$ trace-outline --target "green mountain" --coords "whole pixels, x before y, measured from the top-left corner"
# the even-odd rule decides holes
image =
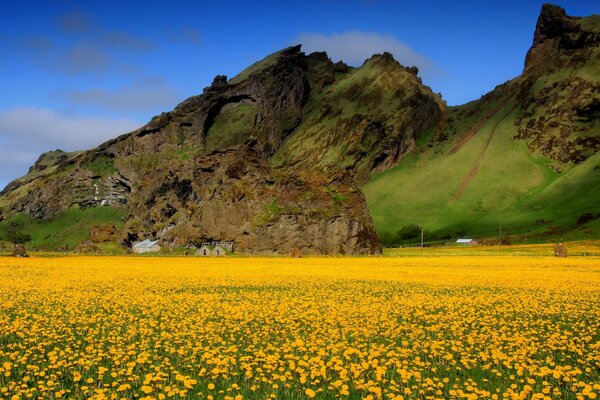
[[[476,101],[457,107],[446,107],[445,102],[420,81],[417,68],[401,66],[389,53],[375,55],[356,68],[333,62],[323,53],[303,54],[299,45],[283,49],[248,67],[231,80],[219,75],[200,95],[189,98],[169,112],[156,116],[147,125],[87,151],[74,153],[52,152],[42,155],[27,175],[9,184],[0,194],[0,241],[16,231],[32,234],[34,249],[71,249],[87,239],[128,244],[146,238],[158,238],[165,249],[212,240],[233,240],[240,252],[257,254],[284,254],[297,247],[310,254],[379,254],[379,238],[387,245],[414,241],[423,227],[428,241],[441,241],[465,235],[491,240],[498,237],[500,229],[513,240],[549,240],[557,238],[598,237],[600,160],[600,17],[570,18],[560,7],[544,5],[522,75],[502,85]]]
[[[524,71],[521,76],[501,85],[478,100],[462,106],[449,108],[443,126],[418,139],[416,149],[403,157],[397,166],[382,173],[372,175],[363,187],[380,238],[387,244],[416,241],[421,229],[413,229],[412,238],[404,233],[412,226],[423,227],[427,241],[439,241],[465,235],[479,238],[498,239],[501,233],[512,236],[512,240],[542,241],[587,238],[600,236],[600,83],[600,15],[583,18],[570,17],[558,6],[544,5],[536,27],[533,45],[527,55]]]

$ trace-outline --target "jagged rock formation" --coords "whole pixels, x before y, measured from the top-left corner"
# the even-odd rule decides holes
[[[127,240],[133,241],[148,237],[158,237],[177,246],[193,243],[198,245],[210,239],[234,239],[238,251],[254,254],[288,254],[297,246],[306,254],[375,254],[379,252],[379,245],[361,192],[353,183],[349,174],[326,175],[307,171],[296,173],[273,169],[257,147],[257,142],[250,142],[239,146],[201,156],[192,161],[182,163],[178,169],[159,168],[154,175],[143,180],[144,191],[131,202],[132,216],[126,226]]]
[[[523,111],[517,120],[518,130],[516,138],[526,140],[532,150],[537,151],[561,163],[581,163],[600,150],[600,126],[596,123],[600,117],[600,77],[598,73],[600,66],[600,15],[585,18],[568,16],[562,7],[545,4],[538,19],[534,36],[533,44],[526,57],[524,72],[517,82],[523,104]]]

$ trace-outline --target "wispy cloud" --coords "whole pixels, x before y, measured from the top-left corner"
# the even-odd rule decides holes
[[[57,147],[72,150],[91,147],[125,132],[130,131],[140,126],[139,122],[125,118],[112,118],[92,117],[62,113],[49,109],[44,109],[29,107],[18,107],[0,112],[0,137],[4,137],[7,142],[15,142],[20,141],[29,146],[33,144],[48,149]]]
[[[100,39],[102,43],[109,47],[115,48],[128,51],[148,52],[154,50],[157,46],[155,43],[135,36],[127,32],[120,30],[111,30],[103,33]]]
[[[198,46],[202,45],[202,36],[200,32],[195,28],[190,26],[186,26],[181,28],[177,30],[168,30],[166,34],[167,39],[174,43],[189,44],[193,45]]]
[[[64,71],[70,74],[79,74],[92,72],[95,73],[105,73],[113,61],[106,51],[97,47],[92,43],[81,42],[70,48],[58,64]]]
[[[58,22],[59,26],[64,33],[69,34],[76,34],[78,35],[87,33],[91,31],[94,25],[93,21],[87,14],[77,11],[71,11],[60,16]]]
[[[424,74],[439,72],[440,68],[429,58],[419,53],[407,44],[390,35],[385,35],[373,32],[353,31],[329,34],[315,33],[303,33],[298,36],[295,42],[302,43],[304,52],[325,51],[333,61],[342,60],[350,65],[359,66],[368,58],[374,54],[389,52],[402,64],[406,66],[416,65]]]
[[[54,110],[28,107],[19,107],[0,111],[0,167],[0,187],[16,177],[24,174],[42,152],[58,148],[69,151],[91,148],[120,134],[131,131],[142,125],[140,122],[125,118],[110,118],[92,117],[58,112]]]
[[[175,90],[161,77],[146,77],[136,80],[131,84],[114,90],[110,90],[102,88],[96,88],[84,90],[66,91],[61,91],[57,93],[58,97],[63,99],[68,103],[76,106],[78,105],[93,106],[119,113],[124,113],[146,111],[154,112],[164,108],[174,106],[179,97]]]

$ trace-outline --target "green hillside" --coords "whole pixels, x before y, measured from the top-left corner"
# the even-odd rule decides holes
[[[377,230],[384,244],[398,243],[397,231],[408,225],[423,226],[428,239],[434,241],[466,236],[481,238],[494,238],[498,236],[501,224],[505,235],[528,236],[528,240],[558,238],[573,239],[599,235],[600,225],[591,221],[581,226],[576,223],[578,219],[585,220],[600,214],[600,154],[595,155],[578,165],[566,165],[560,174],[553,169],[555,162],[529,150],[525,142],[513,139],[516,132],[515,121],[520,109],[514,99],[505,103],[469,140],[460,135],[442,144],[422,143],[417,151],[403,158],[397,167],[371,177],[363,188]],[[525,241],[525,236],[514,238]]]
[[[389,245],[420,241],[421,228],[425,230],[425,239],[432,242],[453,240],[461,236],[498,241],[500,233],[514,242],[584,239],[600,235],[600,20],[598,16],[582,18],[568,16],[562,8],[545,4],[537,23],[533,44],[527,55],[523,74],[497,88],[480,99],[462,106],[450,108],[440,127],[417,139],[415,148],[401,158],[397,166],[381,173],[371,175],[363,187],[376,229],[383,243]]]
[[[127,214],[127,210],[122,208],[105,207],[81,209],[73,207],[57,215],[53,219],[46,221],[36,220],[24,213],[18,214],[6,220],[0,222],[0,242],[8,240],[8,232],[11,227],[18,231],[31,236],[31,242],[27,244],[29,248],[36,250],[72,250],[81,242],[89,239],[92,228],[112,223],[119,229],[125,225],[123,221]]]

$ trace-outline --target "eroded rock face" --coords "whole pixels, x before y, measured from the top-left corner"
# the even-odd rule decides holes
[[[158,153],[169,151],[176,151],[187,146],[199,153],[221,149],[240,144],[249,139],[257,140],[262,150],[268,155],[276,151],[286,136],[294,129],[301,119],[303,107],[309,92],[307,69],[304,53],[300,52],[300,45],[282,50],[274,62],[257,71],[252,75],[234,84],[229,84],[225,76],[219,74],[210,86],[204,89],[203,95],[191,97],[180,104],[172,111],[153,118],[148,124],[129,136],[118,140],[120,151],[130,155],[151,151]],[[220,115],[242,105],[251,106],[253,117],[243,134],[238,135],[221,132],[218,143],[211,144],[212,136],[220,134],[211,130]],[[128,142],[128,146],[119,142]]]
[[[518,132],[514,137],[527,140],[530,148],[541,153],[551,159],[566,163],[581,163],[600,150],[600,136],[593,134],[594,124],[600,117],[600,83],[591,81],[578,77],[571,77],[547,86],[536,92],[532,92],[525,98],[523,110],[517,120]]]
[[[600,67],[600,17],[594,16],[585,18],[569,16],[561,7],[545,4],[542,8],[536,27],[533,44],[527,54],[524,72],[514,83],[518,90],[517,98],[522,104],[522,111],[517,119],[517,132],[514,138],[526,140],[530,149],[560,163],[581,163],[600,150],[600,132],[596,126],[596,122],[600,116],[600,84],[594,74]]]
[[[527,54],[525,62],[525,73],[531,75],[547,72],[560,67],[564,62],[564,57],[568,57],[597,46],[600,41],[600,32],[591,24],[586,24],[582,18],[567,15],[564,9],[558,6],[550,4],[544,4],[537,21],[534,37],[533,44]],[[578,62],[577,57],[570,62]]]
[[[156,175],[145,179],[142,185],[146,190],[132,199],[131,216],[126,228],[125,240],[134,241],[148,237],[157,238],[173,246],[181,246],[191,243],[200,244],[206,241],[235,241],[236,251],[253,254],[289,254],[296,246],[305,254],[380,254],[381,249],[362,195],[348,174],[327,175],[315,172],[296,173],[273,169],[255,141],[205,156],[181,164],[180,170],[164,169],[156,171]]]

